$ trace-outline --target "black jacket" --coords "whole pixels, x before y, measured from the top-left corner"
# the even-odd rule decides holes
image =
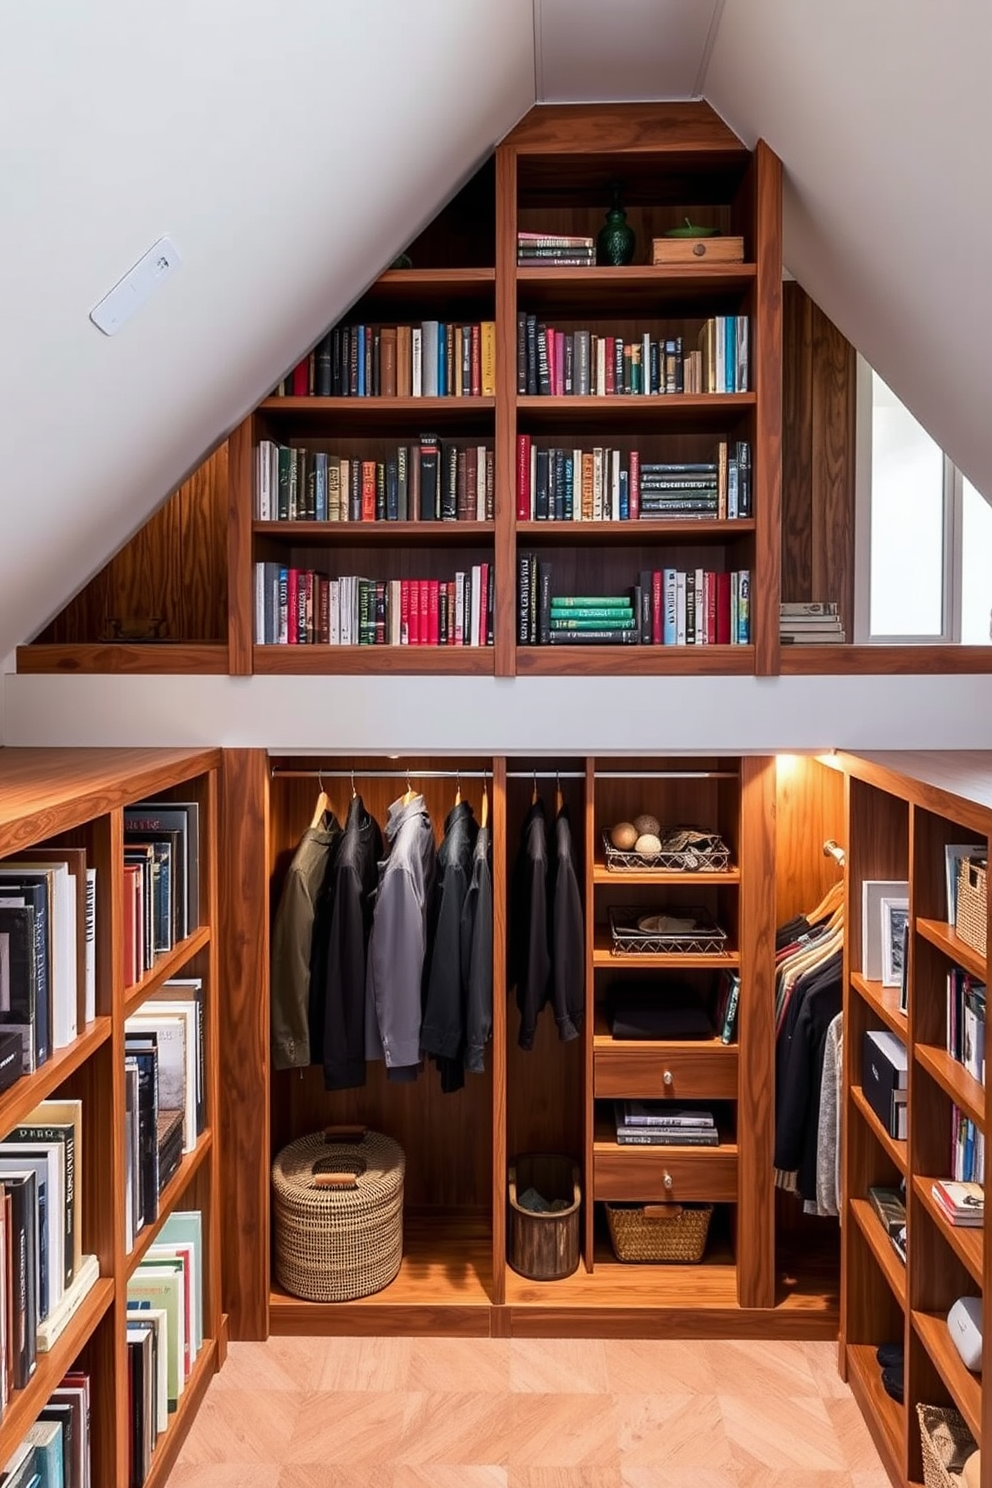
[[[419,1065],[423,983],[427,964],[428,936],[437,857],[432,824],[422,795],[417,795],[406,805],[399,799],[390,806],[385,835],[391,846],[389,857],[381,864],[368,952],[366,1010],[366,1058],[384,1059],[391,1078],[404,1079],[414,1075]]]
[[[553,885],[551,894],[552,924],[553,1005],[560,1039],[566,1041],[576,1038],[580,1031],[585,1000],[585,949],[582,901],[574,863],[570,822],[567,807],[563,806],[558,814],[555,827],[556,853],[552,868]]]
[[[365,1015],[367,950],[372,921],[372,904],[383,846],[380,828],[366,810],[360,795],[351,800],[345,829],[328,878],[326,941],[323,957],[326,967],[322,988],[323,1060],[326,1090],[358,1087],[365,1083]],[[311,1018],[312,1029],[316,1029],[317,1018]],[[324,916],[318,916],[318,930]]]
[[[448,813],[445,822],[444,838],[438,854],[430,963],[421,1035],[421,1046],[425,1054],[436,1056],[439,1062],[453,1062],[458,1068],[447,1071],[442,1063],[442,1083],[446,1089],[461,1088],[465,1037],[465,999],[463,991],[461,960],[461,920],[472,872],[473,856],[478,830],[470,803],[461,802]]]
[[[270,1009],[272,1060],[275,1069],[301,1068],[320,1058],[319,1051],[311,1049],[310,1029],[311,989],[311,965],[315,911],[342,831],[335,816],[326,812],[321,828],[309,828],[303,835],[292,860],[284,882],[272,928]]]
[[[493,1009],[493,903],[489,827],[480,827],[476,840],[472,868],[472,875],[461,916],[461,972],[466,1001],[465,1028],[465,1068],[469,1073],[484,1074],[484,1049],[492,1033]]]
[[[842,1005],[842,953],[838,952],[801,979],[793,991],[790,1013],[795,1006],[795,1017],[789,1021],[780,1038],[777,1052],[777,1069],[775,1167],[789,1171],[798,1170],[798,1190],[805,1199],[816,1199],[816,1155],[824,1054],[827,1030]]]
[[[512,880],[511,903],[510,968],[511,984],[516,984],[516,997],[521,1019],[518,1041],[523,1049],[533,1048],[538,1015],[548,999],[551,971],[547,890],[548,868],[547,826],[543,802],[539,799],[531,805],[524,821]]]

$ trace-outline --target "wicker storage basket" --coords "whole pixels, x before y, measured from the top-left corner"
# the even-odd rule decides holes
[[[611,1240],[617,1258],[622,1261],[696,1263],[702,1259],[714,1206],[667,1204],[617,1205],[606,1203],[606,1210]]]
[[[959,1473],[966,1459],[976,1449],[976,1445],[961,1415],[951,1407],[916,1404],[921,1440],[925,1488],[960,1488],[959,1479],[950,1475]]]
[[[988,897],[987,884],[987,862],[978,858],[964,858],[959,865],[957,890],[956,929],[959,936],[971,947],[984,956],[987,951]]]
[[[366,1296],[387,1286],[396,1277],[402,1260],[402,1225],[405,1160],[403,1150],[389,1137],[359,1128],[331,1128],[292,1142],[278,1153],[272,1168],[276,1280],[290,1294],[316,1302],[344,1301]]]
[[[552,1154],[521,1154],[509,1167],[509,1216],[508,1257],[510,1266],[520,1274],[535,1280],[558,1280],[571,1275],[579,1265],[580,1239],[581,1185],[578,1165],[568,1156]],[[563,1200],[567,1207],[555,1211],[539,1212],[521,1206],[518,1198],[529,1189],[535,1189],[548,1201]]]

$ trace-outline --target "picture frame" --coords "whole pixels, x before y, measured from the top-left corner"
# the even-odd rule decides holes
[[[882,983],[884,987],[901,988],[903,979],[904,953],[908,931],[909,902],[907,897],[883,897],[880,902],[882,958]]]
[[[908,972],[909,950],[909,920],[907,915],[903,928],[902,961],[900,983],[900,1012],[908,1016]]]

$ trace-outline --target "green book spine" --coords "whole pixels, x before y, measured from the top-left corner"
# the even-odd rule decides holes
[[[600,618],[586,619],[552,615],[550,622],[550,630],[573,630],[582,631],[635,629],[636,622],[631,612],[612,612],[610,618]]]
[[[564,609],[573,610],[577,608],[587,608],[614,609],[630,607],[630,599],[628,595],[620,596],[555,596],[553,602],[555,610]]]
[[[551,618],[553,623],[556,618],[562,620],[601,620],[613,619],[624,616],[633,619],[633,607],[628,603],[624,608],[578,607],[559,609],[557,600],[552,599],[551,606]]]

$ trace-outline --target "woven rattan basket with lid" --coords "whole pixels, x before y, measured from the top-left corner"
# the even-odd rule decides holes
[[[402,1226],[405,1156],[392,1138],[360,1128],[331,1128],[294,1141],[279,1152],[272,1167],[276,1281],[292,1295],[316,1302],[346,1301],[366,1296],[385,1288],[398,1274],[402,1257]]]
[[[987,950],[988,906],[987,862],[977,857],[961,860],[958,871],[956,925],[957,933],[968,945],[984,956]]]

